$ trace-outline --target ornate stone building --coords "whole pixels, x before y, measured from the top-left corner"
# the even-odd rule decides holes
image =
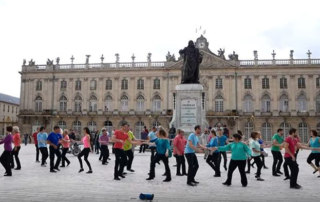
[[[119,54],[116,54],[116,63],[104,63],[101,56],[101,63],[89,63],[89,54],[85,64],[73,64],[73,56],[70,64],[59,64],[59,57],[54,65],[50,59],[46,65],[38,65],[33,61],[23,64],[21,74],[21,88],[20,123],[25,132],[30,132],[34,128],[40,125],[45,125],[49,128],[56,124],[64,128],[72,128],[79,131],[86,126],[93,130],[106,126],[110,131],[113,127],[117,128],[121,120],[127,120],[138,138],[143,126],[161,125],[168,129],[175,106],[175,86],[180,83],[182,60],[176,60],[173,55],[167,54],[167,61],[161,62],[153,62],[149,53],[147,62],[134,62],[136,57],[132,56],[132,61],[124,63],[119,61]],[[207,39],[202,36],[197,39],[196,45],[204,56],[200,69],[200,80],[205,90],[202,96],[203,106],[206,110],[206,117],[209,125],[226,124],[231,131],[242,130],[246,136],[253,130],[260,130],[266,141],[270,141],[273,133],[279,128],[284,128],[286,133],[291,126],[297,128],[304,142],[309,138],[309,129],[320,129],[320,59],[311,59],[311,51],[307,51],[308,59],[294,59],[292,50],[288,59],[275,59],[276,53],[272,53],[272,59],[266,60],[259,60],[257,51],[254,51],[254,60],[238,60],[238,55],[233,52],[227,60],[224,55],[224,50],[219,50],[217,55],[210,51]]]
[[[20,103],[19,98],[0,93],[0,136],[5,134],[6,130],[6,127],[10,125],[12,126],[18,124],[19,104]]]

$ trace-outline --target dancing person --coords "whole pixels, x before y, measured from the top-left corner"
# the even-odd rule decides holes
[[[206,147],[207,147],[209,152],[209,156],[208,156],[206,161],[211,167],[215,172],[214,177],[221,177],[220,168],[220,162],[221,162],[220,158],[221,158],[220,154],[218,150],[214,151],[210,151],[210,147],[211,148],[214,147],[218,147],[219,145],[219,138],[218,138],[214,129],[213,128],[210,132],[211,139],[210,140]]]
[[[233,142],[227,145],[223,146],[215,147],[211,148],[212,151],[218,150],[219,151],[231,151],[231,158],[228,169],[227,180],[223,183],[221,184],[228,186],[230,186],[232,182],[232,175],[237,166],[240,173],[241,179],[241,183],[243,187],[246,187],[248,183],[247,180],[246,174],[245,172],[246,160],[248,156],[251,156],[251,151],[250,149],[245,143],[241,142],[241,140],[242,136],[238,134],[234,134],[233,137]]]
[[[265,155],[267,155],[267,154],[264,150],[265,147],[266,149],[266,145],[264,145],[264,140],[263,142],[262,136],[260,131],[257,131],[258,135],[258,141],[260,145],[260,155],[262,162],[263,167],[264,169],[268,169],[268,168],[265,164]]]
[[[224,146],[228,144],[228,140],[227,136],[223,135],[223,132],[221,128],[218,128],[217,130],[219,141],[218,140],[219,146]],[[221,151],[220,153],[219,166],[221,163],[222,156],[224,161],[224,162],[223,166],[226,171],[227,169],[227,155],[225,151]]]
[[[123,148],[127,158],[127,164],[126,162],[127,171],[134,172],[135,172],[132,168],[132,164],[134,157],[134,153],[133,146],[132,142],[136,140],[136,139],[132,131],[127,126],[127,131],[124,131],[128,134],[128,138],[124,143]]]
[[[5,169],[6,171],[4,175],[5,176],[12,176],[11,164],[12,160],[12,143],[13,139],[11,134],[13,130],[12,126],[7,126],[6,129],[7,133],[6,137],[2,140],[0,140],[0,144],[4,144],[4,150],[1,156],[0,157],[0,161],[2,165]]]
[[[167,134],[163,128],[160,128],[158,132],[158,137],[154,144],[156,144],[156,148],[157,152],[151,163],[150,169],[149,176],[146,180],[153,180],[155,177],[155,164],[161,160],[162,160],[165,166],[165,171],[166,177],[163,181],[163,182],[167,182],[171,181],[171,172],[169,166],[169,160],[168,158],[169,154],[169,150],[171,149],[169,140]]]
[[[65,167],[65,162],[67,162],[67,166],[69,166],[70,162],[68,158],[66,157],[66,153],[67,153],[70,147],[70,140],[68,135],[69,131],[66,129],[64,129],[63,134],[63,138],[61,140],[62,148],[63,146],[62,153],[62,165],[59,167]]]
[[[93,172],[89,161],[88,162],[88,158],[90,151],[92,151],[91,143],[90,138],[90,131],[88,127],[85,127],[84,129],[83,127],[84,135],[82,139],[82,142],[84,146],[84,148],[80,153],[78,156],[78,158],[80,165],[80,170],[78,171],[79,173],[84,171],[83,166],[82,160],[81,157],[84,156],[84,160],[86,163],[89,169],[89,170],[85,173],[90,174]]]
[[[278,129],[276,134],[273,135],[272,139],[272,143],[271,152],[273,156],[272,174],[274,176],[281,176],[278,174],[283,174],[280,170],[283,160],[283,158],[280,149],[283,145],[284,140],[283,133],[283,129]]]
[[[184,131],[181,129],[177,129],[177,134],[174,139],[173,144],[173,154],[175,155],[177,163],[176,175],[179,176],[187,175],[186,170],[184,152],[184,150],[187,143],[187,141],[184,136]],[[182,172],[179,171],[182,169]]]
[[[207,145],[208,143],[208,141],[209,133],[207,128],[205,128],[203,133],[200,135],[199,139],[199,143],[202,145]],[[207,150],[203,151],[205,152],[204,155],[204,159],[206,159],[208,157],[209,153],[209,151]]]
[[[109,135],[106,129],[107,128],[103,128],[102,130],[102,134],[99,138],[100,147],[101,151],[102,159],[102,165],[104,165],[108,164],[109,152],[108,146],[109,142]]]
[[[141,140],[145,141],[146,140],[147,140],[148,135],[149,131],[148,131],[146,126],[144,126],[144,129],[141,133]],[[141,144],[139,149],[139,153],[143,152],[144,153],[148,146],[148,144]]]
[[[47,139],[47,142],[49,146],[50,158],[50,172],[55,173],[60,170],[58,167],[60,163],[61,159],[61,154],[59,150],[60,139],[62,139],[62,135],[60,134],[60,130],[61,131],[59,126],[54,126],[54,131],[50,133]],[[55,156],[57,156],[57,160],[56,163],[54,162]]]
[[[250,145],[253,161],[254,159],[254,162],[257,166],[257,170],[255,178],[259,181],[263,181],[265,180],[260,177],[261,175],[261,170],[263,166],[263,164],[261,158],[261,149],[259,141],[259,136],[261,135],[257,132],[252,132],[251,135],[251,137],[253,141],[251,141]]]
[[[308,157],[307,159],[307,163],[314,169],[314,174],[319,171],[319,175],[320,173],[320,168],[319,164],[320,158],[320,152],[318,151],[312,151]],[[320,148],[320,137],[319,139],[318,134],[315,130],[311,130],[310,133],[311,133],[311,137],[308,143],[308,145],[312,148]],[[315,160],[315,164],[312,163],[313,160]],[[320,175],[318,176],[319,178],[320,176]]]
[[[37,135],[38,147],[42,155],[41,165],[42,167],[46,167],[46,161],[48,157],[47,141],[48,135],[45,131],[45,127],[41,126],[43,127],[40,127],[39,132]]]
[[[33,137],[36,150],[36,162],[39,163],[40,162],[39,159],[39,150],[40,152],[38,145],[37,135],[39,132],[39,128],[40,130],[39,126],[33,134],[32,133],[32,137]]]
[[[13,126],[13,139],[14,147],[12,152],[12,156],[13,155],[16,162],[17,167],[13,170],[21,170],[21,166],[19,156],[19,152],[21,147],[20,145],[21,141],[19,127],[17,126]],[[12,157],[12,163],[11,168],[14,168],[14,161]]]
[[[149,132],[148,137],[147,139],[149,140],[147,141],[152,143],[156,141],[157,139],[156,133],[157,129],[154,125],[152,128],[152,131]],[[153,143],[152,145],[149,145],[149,146],[151,153],[150,161],[150,165],[151,167],[151,163],[153,159],[155,156],[156,147]]]
[[[195,180],[195,178],[197,171],[199,167],[198,161],[195,152],[199,151],[201,150],[197,148],[200,148],[204,150],[207,148],[200,144],[199,143],[198,135],[199,137],[201,133],[201,129],[200,125],[196,125],[194,128],[195,131],[189,135],[187,144],[185,148],[185,154],[188,164],[188,170],[187,185],[191,186],[195,186],[200,183],[199,182]]]

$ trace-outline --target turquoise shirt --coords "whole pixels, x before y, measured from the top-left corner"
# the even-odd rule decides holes
[[[37,135],[38,145],[39,148],[43,147],[47,147],[47,143],[46,143],[48,136],[48,134],[44,132],[44,133],[39,132]]]
[[[163,139],[159,138],[155,141],[156,147],[157,145],[156,149],[158,154],[165,154],[167,149],[171,149],[170,146],[169,140],[167,139]]]
[[[197,136],[195,135],[197,134],[191,133],[188,138],[187,144],[185,148],[185,154],[191,153],[195,153],[195,152],[189,145],[189,141],[191,141],[194,147],[195,145],[195,148],[198,144],[199,140]]]
[[[313,141],[311,137],[310,141],[310,147],[313,148],[320,148],[319,137],[316,137]],[[320,153],[319,151],[313,151],[310,153]]]
[[[234,142],[224,146],[220,146],[218,147],[218,151],[230,151],[232,152],[231,159],[234,160],[246,160],[248,156],[251,156],[251,151],[249,147],[245,144],[241,142]]]
[[[260,145],[258,141],[254,140],[253,139],[250,143],[250,147],[252,150],[252,157],[256,157],[261,155],[261,153],[259,152],[254,152],[253,149],[257,150],[255,151],[260,151]]]
[[[211,138],[210,142],[205,146],[210,148],[212,147],[216,147],[219,146],[218,143],[218,137],[213,137],[215,138]],[[212,153],[219,153],[219,151],[217,150]]]

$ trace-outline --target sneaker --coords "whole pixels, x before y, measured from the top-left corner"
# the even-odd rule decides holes
[[[46,167],[46,165],[45,164],[41,164],[41,167]]]
[[[54,168],[54,170],[59,171],[61,170],[58,168]]]
[[[61,165],[60,167],[65,167],[65,165]]]
[[[163,182],[167,182],[171,181],[171,179],[167,179],[167,177],[164,181],[163,179]]]
[[[285,177],[284,180],[289,180],[291,178],[289,177]]]
[[[196,184],[199,184],[200,182],[193,180],[192,182]]]
[[[257,177],[257,181],[263,181],[265,180],[259,177]]]
[[[315,169],[313,173],[314,175],[317,171],[318,172],[317,168],[316,171]]]
[[[177,176],[183,176],[183,175],[179,173],[177,174],[175,175]]]
[[[36,163],[40,163],[40,161],[38,160],[36,160]]]
[[[82,168],[78,171],[79,173],[84,171],[84,169]]]
[[[52,173],[56,173],[58,171],[52,170],[49,171]]]
[[[276,173],[274,174],[272,175],[278,177],[280,176],[280,175]]]
[[[91,171],[93,170],[90,170],[85,173],[89,174],[94,173]]]
[[[125,178],[125,176],[123,175],[118,175],[122,178]]]
[[[221,177],[221,175],[219,174],[215,174],[214,177]]]
[[[197,185],[191,182],[187,182],[187,185],[190,186],[195,186]]]
[[[297,184],[294,186],[290,186],[291,189],[299,189],[303,188],[299,185]]]
[[[151,177],[149,177],[145,180],[153,180],[155,178]]]
[[[250,171],[247,171],[244,173],[249,174],[250,174]]]
[[[120,181],[120,178],[119,177],[115,177],[114,180]]]
[[[282,175],[284,174],[280,171],[278,171],[275,173]]]
[[[129,169],[128,171],[132,172],[136,172],[132,169]]]
[[[222,184],[227,186],[231,186],[231,184],[226,182],[222,183]]]

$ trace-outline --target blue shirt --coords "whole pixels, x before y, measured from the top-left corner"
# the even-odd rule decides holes
[[[158,138],[155,142],[155,143],[157,147],[157,149],[156,149],[158,154],[165,154],[167,149],[169,150],[170,148],[171,150],[169,141],[168,139],[164,139]]]
[[[188,138],[187,144],[185,148],[185,152],[186,154],[189,153],[195,153],[195,152],[189,145],[189,141],[191,141],[193,145],[194,146],[196,147],[199,141],[198,137],[195,135],[197,134],[191,133]]]
[[[313,141],[311,137],[310,141],[310,147],[313,148],[320,148],[319,137],[316,137]],[[320,153],[319,151],[313,151],[310,153]]]
[[[150,140],[150,142],[155,142],[157,139],[156,132],[150,131],[152,132],[149,132],[148,136]],[[152,145],[150,146],[148,147],[156,147]]]
[[[47,143],[46,143],[48,136],[48,134],[44,132],[44,133],[39,132],[37,135],[38,145],[39,148],[44,147],[46,147]]]
[[[210,148],[212,147],[216,147],[219,146],[218,143],[218,137],[213,137],[215,138],[211,138],[210,142],[205,146]],[[217,150],[212,153],[219,153],[219,151]]]
[[[60,133],[57,133],[57,134],[53,132],[51,132],[48,137],[47,140],[48,140],[55,145],[58,146],[60,138],[61,140],[62,138],[62,137]]]
[[[221,135],[223,136],[219,137],[219,146],[223,146],[226,145],[227,137],[225,135]]]

